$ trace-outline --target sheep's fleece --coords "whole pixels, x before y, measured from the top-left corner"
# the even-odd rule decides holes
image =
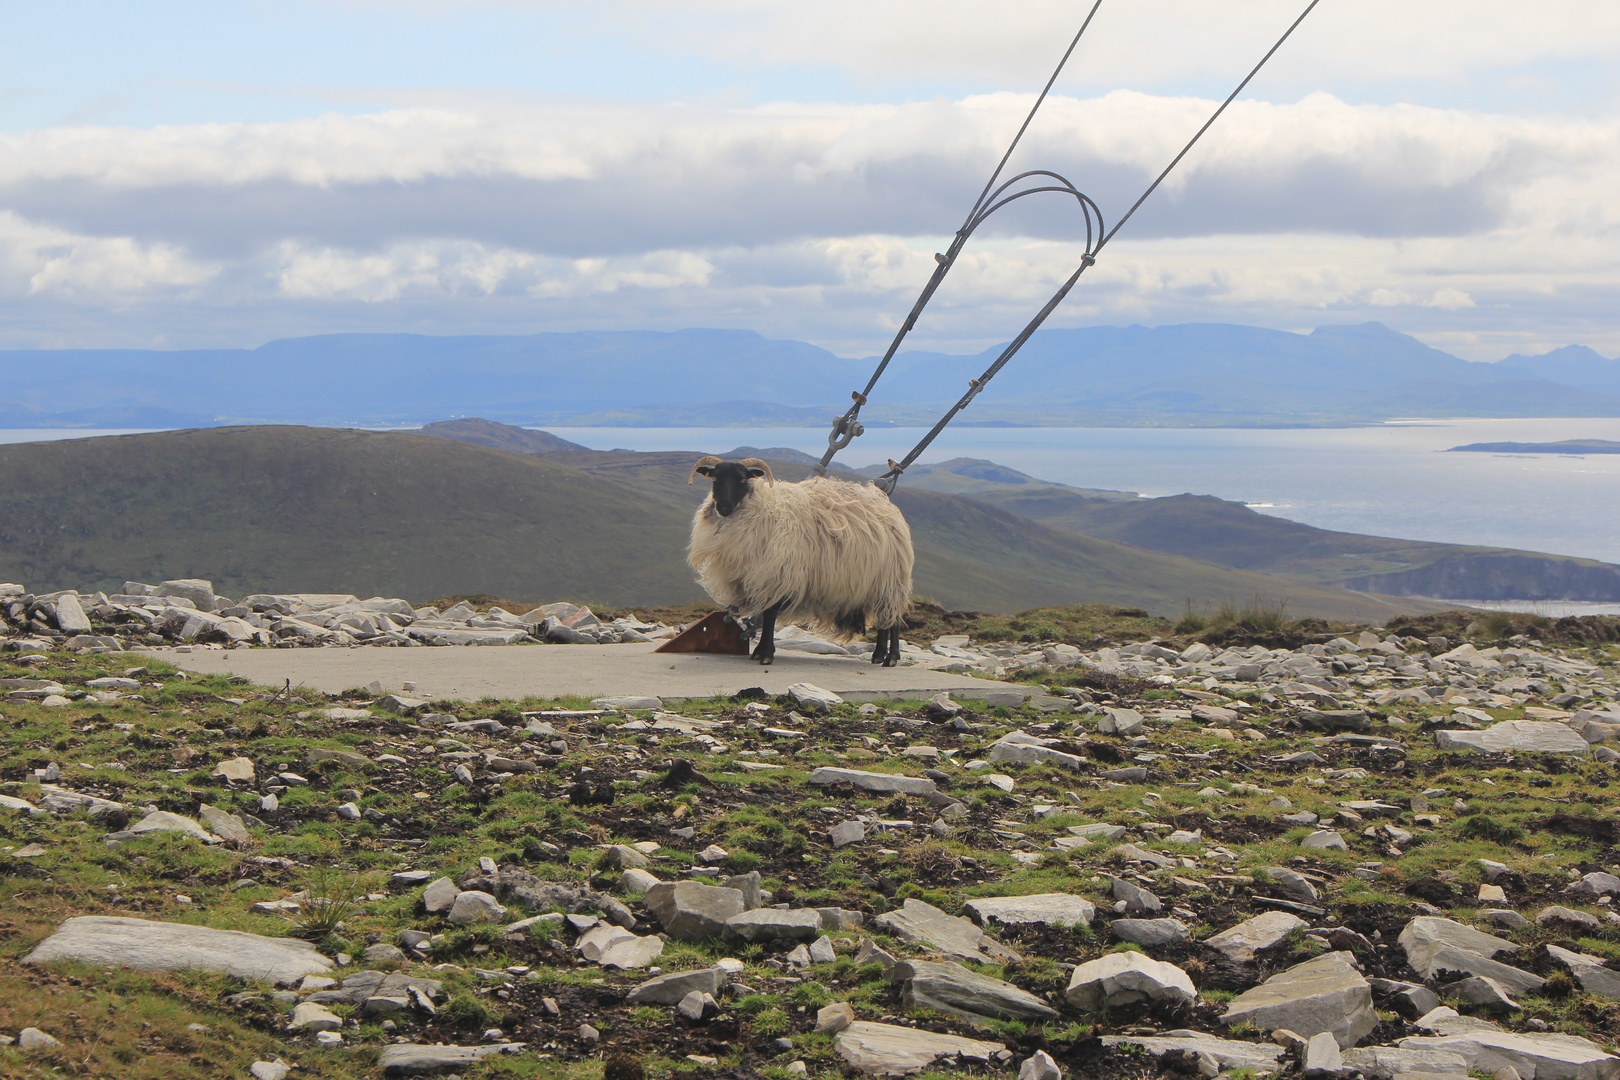
[[[881,490],[869,484],[814,477],[794,484],[752,480],[749,494],[729,517],[720,516],[711,494],[694,515],[689,560],[701,584],[716,602],[741,615],[753,618],[780,601],[789,600],[779,619],[800,623],[838,640],[848,640],[869,625],[882,628],[897,626],[910,604],[914,555],[910,531],[902,515]]]

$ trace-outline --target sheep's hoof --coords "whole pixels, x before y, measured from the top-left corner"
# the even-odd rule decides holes
[[[774,650],[767,651],[757,648],[751,657],[763,665],[769,665],[774,659]]]

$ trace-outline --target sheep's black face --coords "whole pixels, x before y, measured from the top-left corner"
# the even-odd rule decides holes
[[[735,462],[725,462],[712,466],[699,466],[697,473],[713,480],[712,492],[716,508],[722,516],[729,517],[749,494],[751,479],[764,475],[764,471]]]

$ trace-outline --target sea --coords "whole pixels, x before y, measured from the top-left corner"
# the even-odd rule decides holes
[[[1507,454],[1445,451],[1454,446],[1483,442],[1551,442],[1581,438],[1620,441],[1620,418],[1458,419],[1412,418],[1365,426],[1336,428],[1033,428],[954,425],[942,434],[920,460],[932,463],[962,457],[988,459],[1046,480],[1082,487],[1135,492],[1152,497],[1183,493],[1207,494],[1244,503],[1259,512],[1333,530],[1443,542],[1513,547],[1620,563],[1620,455]],[[818,456],[826,447],[826,428],[587,428],[547,427],[555,435],[594,449],[687,450],[695,454],[724,453],[738,446],[789,447]],[[854,468],[902,457],[915,445],[925,429],[870,427],[835,459]],[[1542,614],[1620,613],[1620,605],[1542,602],[1518,606]],[[0,443],[127,433],[119,431],[0,431]]]

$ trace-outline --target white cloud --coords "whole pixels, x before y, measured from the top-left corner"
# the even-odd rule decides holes
[[[191,259],[179,246],[163,243],[143,244],[124,236],[83,236],[29,222],[8,211],[0,210],[0,295],[46,297],[92,303],[123,302],[135,296],[201,285],[219,274],[219,267]]]
[[[10,335],[48,319],[48,301],[118,310],[147,303],[151,321],[183,294],[186,323],[162,331],[259,339],[262,327],[377,328],[405,310],[420,330],[745,326],[861,354],[885,344],[1032,98],[1004,93],[898,105],[779,103],[755,107],[554,103],[455,110],[424,108],[263,124],[206,124],[148,129],[58,128],[0,139],[0,305],[34,304],[27,317],[9,316]],[[1620,352],[1611,313],[1620,294],[1619,122],[1355,104],[1315,93],[1292,103],[1239,102],[1106,252],[1053,322],[1247,321],[1302,330],[1320,322],[1379,316],[1486,356],[1554,335]],[[1056,97],[1047,105],[1014,167],[1055,166],[1098,200],[1111,222],[1211,110],[1211,100],[1118,91],[1095,98]],[[1010,336],[1078,262],[1070,209],[1053,202],[1007,214],[973,241],[917,332],[919,344],[968,349]],[[254,314],[233,325],[223,312],[235,305]]]

